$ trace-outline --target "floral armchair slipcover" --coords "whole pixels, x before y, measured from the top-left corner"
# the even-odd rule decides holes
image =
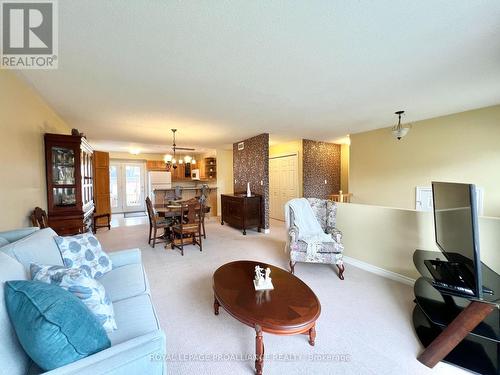
[[[310,262],[317,263],[336,264],[339,270],[339,277],[342,281],[344,278],[343,274],[345,269],[343,262],[343,254],[342,233],[336,227],[336,218],[337,204],[329,200],[314,198],[307,198],[308,201],[319,223],[325,232],[331,235],[334,241],[331,243],[324,243],[322,249],[317,253],[313,259],[307,258],[307,244],[299,239],[299,234],[298,229],[294,224],[294,213],[290,208],[290,227],[288,231],[287,251],[290,255],[290,264],[291,272],[294,273],[294,269],[296,262]]]

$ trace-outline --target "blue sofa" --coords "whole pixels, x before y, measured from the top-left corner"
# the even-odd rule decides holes
[[[113,302],[115,317],[118,329],[108,335],[112,345],[107,349],[81,360],[45,373],[50,375],[69,374],[162,374],[166,372],[164,359],[166,351],[165,334],[161,329],[152,302],[147,278],[142,265],[140,249],[133,249],[109,253],[113,266],[112,270],[99,279]],[[11,375],[24,375],[39,374],[43,372],[29,358],[18,341],[6,311],[4,296],[4,282],[10,280],[24,280],[29,278],[29,266],[31,262],[46,264],[63,265],[61,256],[53,238],[57,234],[51,229],[28,228],[7,232],[0,232],[0,372]]]

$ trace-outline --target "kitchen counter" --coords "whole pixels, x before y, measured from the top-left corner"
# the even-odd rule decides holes
[[[184,190],[201,190],[202,187],[185,187],[181,186],[181,189]],[[175,191],[176,188],[174,187],[170,188],[164,189],[156,189],[153,191]],[[208,186],[209,190],[212,190],[217,189],[217,186]]]

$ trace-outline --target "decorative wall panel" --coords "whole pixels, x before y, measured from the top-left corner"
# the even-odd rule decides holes
[[[248,182],[252,192],[262,195],[263,199],[263,215],[262,222],[265,229],[269,229],[269,134],[265,133],[233,144],[233,164],[234,186],[234,193],[246,192]]]
[[[303,185],[304,197],[313,197],[326,199],[328,195],[336,193],[340,190],[340,176],[341,154],[341,145],[309,140],[303,139]]]

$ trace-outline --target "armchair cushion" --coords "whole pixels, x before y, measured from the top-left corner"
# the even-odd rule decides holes
[[[324,242],[318,252],[321,253],[341,253],[343,249],[343,245],[338,242]],[[298,252],[307,252],[307,243],[301,240],[299,240],[292,246],[292,250]]]

